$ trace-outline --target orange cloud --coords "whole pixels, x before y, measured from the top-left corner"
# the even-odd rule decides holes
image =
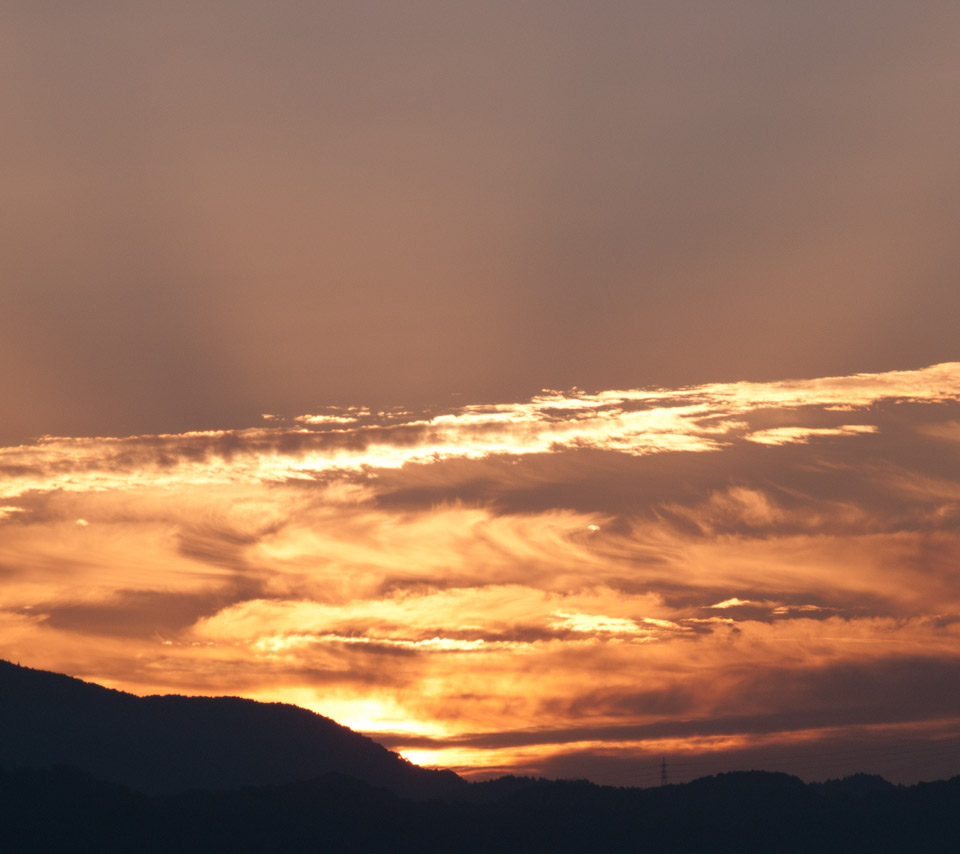
[[[942,451],[955,438],[960,392],[960,363],[914,371],[780,383],[711,385],[687,389],[543,394],[525,403],[476,406],[428,417],[350,409],[282,420],[252,430],[92,439],[53,438],[0,451],[0,574],[2,655],[140,692],[223,693],[291,701],[395,740],[408,756],[478,772],[509,768],[548,770],[624,756],[786,750],[809,732],[823,739],[864,726],[934,725],[947,711],[934,686],[952,678],[960,655],[960,460]],[[883,699],[884,685],[913,699]]]

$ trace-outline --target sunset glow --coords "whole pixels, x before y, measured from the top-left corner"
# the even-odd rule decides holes
[[[10,657],[139,693],[230,694],[297,703],[373,734],[412,760],[472,773],[560,770],[567,756],[589,756],[596,765],[654,758],[790,751],[800,738],[821,740],[873,726],[886,738],[910,724],[914,737],[958,737],[955,697],[943,687],[960,673],[960,588],[955,570],[960,516],[960,363],[913,371],[789,383],[716,385],[676,390],[544,394],[527,403],[474,406],[426,417],[358,415],[350,428],[318,414],[246,430],[119,438],[51,438],[3,450],[2,622],[0,641]]]
[[[361,731],[412,760],[482,778],[509,773],[655,786],[664,758],[672,781],[739,768],[781,770],[810,779],[866,771],[903,783],[960,774],[960,121],[960,5],[954,2],[639,3],[219,0],[152,3],[15,3],[0,11],[0,520],[0,657],[139,694],[229,695],[300,705]]]

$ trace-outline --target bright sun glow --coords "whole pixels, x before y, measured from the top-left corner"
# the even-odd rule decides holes
[[[526,403],[473,406],[431,417],[357,412],[269,419],[256,429],[128,438],[53,438],[0,451],[3,467],[0,551],[0,642],[11,657],[140,693],[225,694],[294,703],[384,740],[412,761],[480,775],[499,772],[563,773],[567,757],[582,754],[603,762],[628,755],[645,762],[657,752],[746,754],[753,749],[792,749],[810,707],[848,709],[824,727],[869,725],[879,691],[903,696],[902,719],[933,723],[947,711],[938,698],[960,651],[960,588],[956,583],[960,489],[955,453],[960,419],[960,363],[916,371],[767,384],[741,383],[674,390],[546,393]],[[754,720],[762,732],[743,733],[712,722]]]

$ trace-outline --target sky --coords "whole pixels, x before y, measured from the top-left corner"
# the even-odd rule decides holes
[[[676,780],[742,766],[776,768],[812,779],[869,769],[904,782],[960,772],[958,525],[960,510],[960,251],[959,7],[947,2],[516,3],[358,2],[40,3],[0,4],[0,507],[0,656],[139,693],[229,694],[298,703],[372,735],[415,761],[479,776],[516,771],[646,786],[664,755]]]

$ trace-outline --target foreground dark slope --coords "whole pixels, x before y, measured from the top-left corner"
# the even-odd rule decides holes
[[[38,768],[67,765],[82,769],[98,779],[122,784],[146,793],[170,793],[195,788],[215,790],[250,785],[260,786],[305,780],[331,772],[343,773],[413,798],[451,796],[468,785],[451,772],[429,771],[409,763],[372,740],[319,715],[291,705],[262,703],[230,697],[135,696],[65,676],[0,661],[0,765],[9,768]]]
[[[347,776],[331,775],[282,786],[149,797],[113,784],[101,783],[73,769],[0,771],[0,824],[5,851],[26,852],[205,852],[351,852],[475,854],[482,852],[697,852],[857,854],[914,851],[934,854],[960,851],[960,778],[910,787],[814,787],[786,775],[755,772],[728,774],[659,789],[613,789],[582,782],[527,781],[525,786],[491,803],[411,801]]]
[[[792,776],[759,772],[733,773],[655,789],[616,789],[579,781],[548,781],[514,777],[470,785],[454,775],[418,769],[361,735],[296,707],[226,698],[137,697],[63,676],[0,662],[0,850],[15,852],[263,852],[564,852],[568,851],[747,852],[955,852],[960,850],[960,779],[901,788],[865,775],[809,786]]]

